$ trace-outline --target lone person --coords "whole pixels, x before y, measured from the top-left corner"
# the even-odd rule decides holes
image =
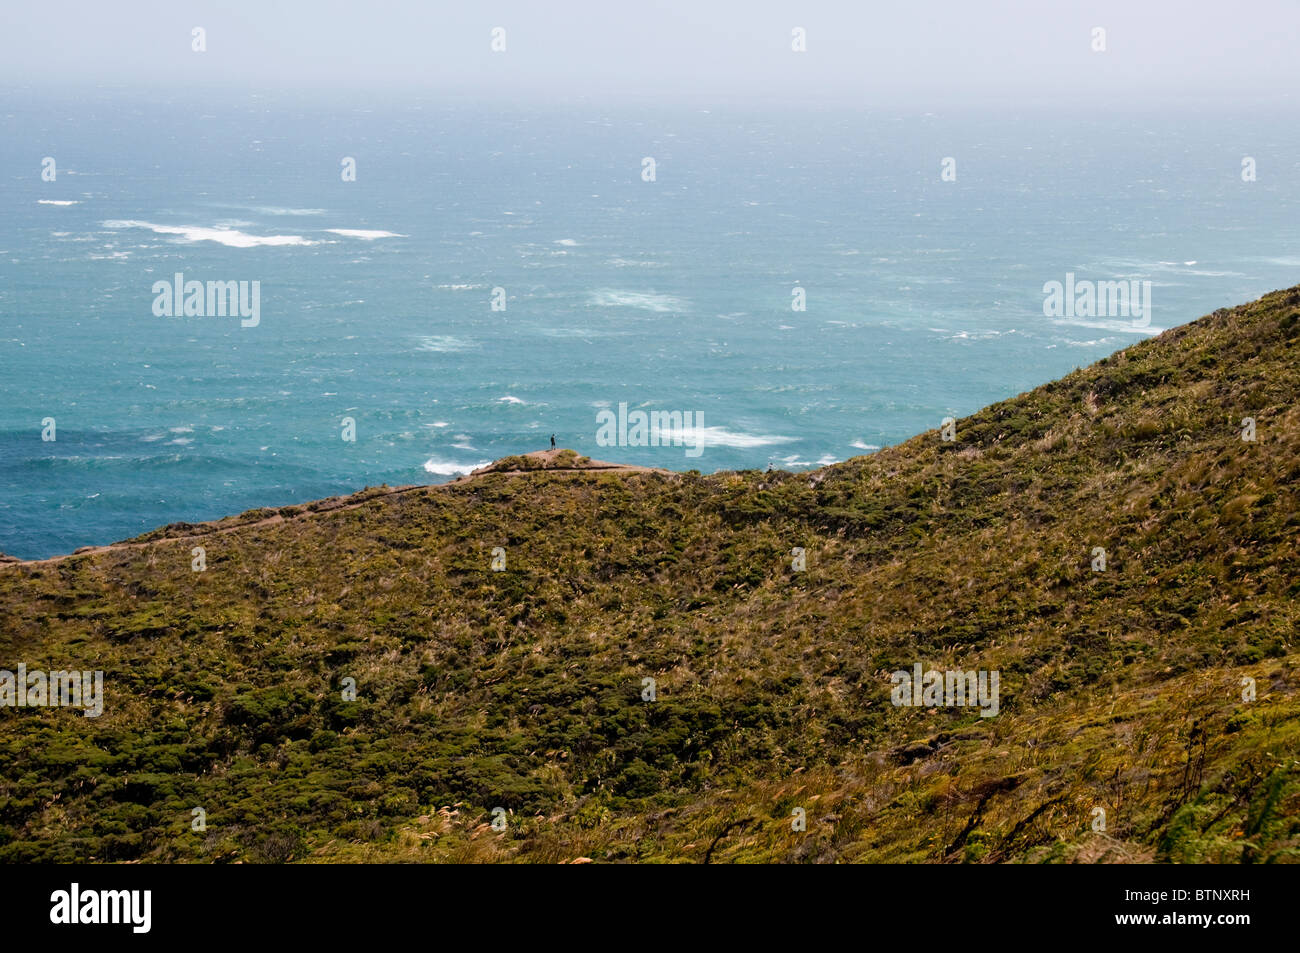
[[[556,449],[556,441],[555,436],[553,433],[550,438],[551,449]]]

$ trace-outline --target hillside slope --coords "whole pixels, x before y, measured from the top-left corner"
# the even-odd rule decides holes
[[[958,421],[953,442],[933,431],[875,454],[811,473],[497,472],[441,487],[365,491],[348,502],[262,511],[216,526],[166,528],[128,545],[43,563],[0,565],[0,668],[104,670],[106,709],[98,719],[59,709],[0,709],[0,860],[284,861],[307,860],[983,861],[1294,861],[1300,854],[1300,717],[1296,644],[1300,516],[1300,287],[1175,328],[1072,375]],[[891,672],[927,668],[999,672],[999,710],[891,704]],[[205,548],[206,570],[193,572],[194,546]],[[192,830],[193,808],[206,811],[206,831]],[[793,571],[793,548],[806,550],[806,570]]]

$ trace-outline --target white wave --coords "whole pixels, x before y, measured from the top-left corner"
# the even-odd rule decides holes
[[[1104,270],[1113,271],[1120,280],[1129,279],[1149,278],[1153,273],[1166,273],[1181,277],[1191,276],[1200,277],[1244,277],[1244,273],[1237,271],[1207,270],[1200,269],[1186,270],[1192,266],[1199,264],[1199,260],[1142,262],[1126,259],[1106,259],[1098,266]],[[1157,287],[1162,285],[1158,282],[1154,282]],[[1166,283],[1166,287],[1172,284]]]
[[[569,247],[575,247],[579,244],[576,240],[566,238],[566,239],[555,240],[554,244]]]
[[[879,450],[880,446],[866,443],[860,440],[853,440],[850,445],[854,448],[864,450]]]
[[[822,467],[831,465],[839,462],[839,459],[829,454],[825,454],[815,462],[799,459],[797,455],[793,455],[777,459],[786,468],[790,469],[815,466]]]
[[[458,449],[476,453],[477,448],[465,442],[460,443],[456,443],[451,445],[454,449]]]
[[[812,461],[804,460],[800,459],[797,455],[791,455],[785,457],[777,458],[784,468],[794,469],[798,468],[811,467],[815,465]],[[828,463],[836,462],[832,458]]]
[[[380,230],[344,229],[326,229],[325,231],[347,237],[352,237],[367,240],[373,240],[381,238],[402,237],[408,237],[407,235]]]
[[[480,289],[488,287],[484,284],[463,283],[465,284],[440,284],[436,286],[439,290],[452,290],[456,291]]]
[[[488,465],[493,461],[486,460],[475,463],[463,464],[432,457],[424,462],[423,469],[429,473],[442,476],[451,476],[468,473],[475,469]]]
[[[607,260],[606,264],[616,267],[637,267],[652,268],[665,267],[664,263],[651,261],[633,260],[618,257]]]
[[[951,334],[947,329],[930,329],[940,333],[949,334],[949,340],[982,340],[999,337],[1005,334],[1017,334],[1017,329],[1001,330],[976,328],[978,329],[961,330]]]
[[[419,350],[438,352],[454,352],[468,349],[477,346],[473,340],[452,336],[429,335],[417,337]]]
[[[182,426],[178,427],[169,428],[170,432],[174,434],[186,434],[194,432],[192,427]]]
[[[1128,321],[1119,320],[1109,321],[1100,320],[1090,321],[1081,319],[1069,320],[1058,320],[1051,322],[1058,325],[1083,327],[1104,330],[1119,333],[1128,333],[1144,335],[1154,335],[1162,333],[1165,329],[1157,327],[1135,325]]]
[[[498,398],[498,402],[514,404],[519,404],[521,405],[526,403],[525,401],[516,397],[509,395],[508,395]]]
[[[213,241],[229,247],[248,248],[264,245],[273,246],[308,246],[320,243],[297,235],[256,236],[234,229],[197,226],[170,226],[135,220],[109,220],[102,223],[104,227],[112,229],[131,228],[145,228],[159,234],[177,235],[190,242]]]
[[[274,206],[240,206],[266,215],[287,216],[295,216],[318,215],[324,214],[327,210],[310,208],[302,209]]]
[[[54,206],[69,206],[77,204],[80,204],[79,200],[54,200],[43,199],[37,200],[38,204],[42,204]]]
[[[544,336],[560,339],[578,339],[590,342],[591,338],[612,336],[620,332],[603,329],[583,328],[539,328],[536,332]]]
[[[627,291],[612,289],[599,289],[589,294],[589,304],[599,307],[627,307],[663,313],[685,310],[689,306],[685,300],[669,295]]]
[[[793,442],[798,438],[775,435],[760,435],[730,431],[717,426],[701,427],[682,427],[670,435],[674,442],[680,434],[681,441],[690,446],[727,447],[738,449],[746,449]],[[662,430],[660,438],[662,444],[665,440]]]
[[[296,208],[276,206],[258,206],[239,204],[216,203],[214,207],[242,209],[259,213],[265,215],[279,216],[320,215],[326,213],[327,209],[309,208]]]

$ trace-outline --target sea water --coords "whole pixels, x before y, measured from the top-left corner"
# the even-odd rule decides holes
[[[560,445],[600,458],[673,469],[812,468],[872,451],[1041,384],[1176,324],[1300,281],[1300,126],[1291,118],[1245,111],[1111,114],[993,111],[984,113],[565,102],[533,105],[438,100],[315,100],[266,94],[163,97],[101,88],[76,97],[5,93],[0,104],[0,551],[31,559],[125,538],[171,521],[198,521],[387,484],[442,482],[500,456]],[[688,456],[682,444],[598,446],[599,418],[620,406],[691,414],[703,452]],[[1077,281],[1150,283],[1148,316],[1045,313],[1045,284]],[[228,282],[259,293],[258,321],[158,301],[179,274],[183,282]]]

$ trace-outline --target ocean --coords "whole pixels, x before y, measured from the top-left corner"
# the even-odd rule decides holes
[[[0,102],[0,552],[32,559],[122,539],[172,521],[196,521],[388,484],[442,482],[496,458],[559,444],[597,458],[675,469],[812,468],[878,449],[1068,373],[1160,330],[1300,281],[1300,124],[1243,109],[1112,115],[1009,110],[979,114],[691,104],[677,108],[571,102],[546,105],[188,93],[170,98],[102,88],[76,97],[9,90]],[[1077,281],[1149,283],[1151,309],[1144,317],[1044,314],[1045,283]],[[159,315],[156,282],[256,282],[260,312],[252,327],[237,314]],[[599,446],[598,414],[627,407],[690,414],[693,431],[663,445]]]

